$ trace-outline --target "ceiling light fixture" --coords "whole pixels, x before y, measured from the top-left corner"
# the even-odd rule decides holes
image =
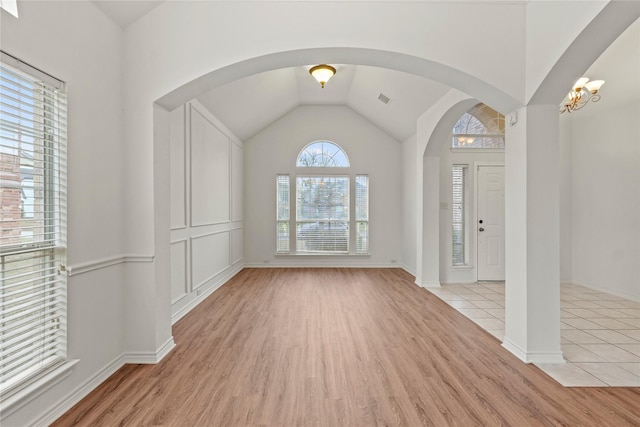
[[[598,80],[590,81],[585,77],[581,77],[574,85],[572,89],[565,98],[560,108],[560,113],[576,111],[582,108],[590,101],[596,102],[600,100],[601,96],[597,93],[605,82],[604,80]]]
[[[321,85],[323,89],[325,84],[336,72],[336,69],[329,65],[324,64],[320,64],[313,67],[308,71]]]

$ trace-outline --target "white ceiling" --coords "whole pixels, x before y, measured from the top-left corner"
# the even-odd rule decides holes
[[[305,67],[297,67],[270,71],[238,80],[200,95],[198,99],[238,137],[244,141],[299,105],[346,105],[376,125],[401,143],[416,132],[416,119],[450,88],[446,86],[414,75],[386,69],[366,66],[333,64],[337,69],[336,75],[322,88],[307,72],[313,63]],[[637,93],[640,80],[636,78],[632,86],[621,84],[630,80],[623,73],[635,72],[638,64],[626,64],[629,60],[625,53],[629,47],[638,49],[639,20],[589,69],[588,78],[604,78],[607,82],[602,91],[603,104],[609,90],[612,99],[619,99],[625,96]],[[95,5],[123,29],[161,4],[163,0],[91,0]],[[620,66],[616,67],[600,66],[609,63],[605,58],[614,59]],[[378,97],[381,93],[391,99],[387,105],[379,101]],[[620,97],[612,95],[620,91]]]
[[[121,0],[91,0],[98,8],[122,28],[124,29],[133,22],[149,12],[163,2],[162,0],[137,0],[133,1]]]
[[[630,52],[640,52],[640,18],[623,33],[609,47],[591,66],[583,75],[592,80],[606,80],[599,93],[602,98],[600,102],[604,105],[610,104],[610,100],[614,100],[619,105],[625,105],[631,102],[636,102],[640,93],[640,66],[637,55],[631,55]],[[589,109],[595,111],[596,109]]]
[[[331,64],[337,68],[337,73],[326,85],[324,89],[309,75],[308,71],[310,66],[275,70],[238,80],[203,94],[197,98],[239,138],[244,141],[299,105],[346,105],[379,127],[398,141],[403,141],[416,132],[416,118],[448,90],[447,86],[409,74],[380,68],[351,65]],[[123,29],[162,3],[162,1],[91,0],[95,5]],[[381,92],[392,100],[385,105],[377,99]]]
[[[307,72],[311,66],[280,69],[251,76],[214,89],[197,97],[199,101],[227,126],[240,140],[246,140],[299,105],[346,105],[376,125],[401,143],[416,132],[416,119],[450,88],[446,86],[411,74],[376,67],[333,64],[338,71],[323,87]],[[381,93],[392,100],[387,105],[377,99]]]

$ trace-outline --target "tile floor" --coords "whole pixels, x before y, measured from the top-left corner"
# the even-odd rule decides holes
[[[536,364],[546,373],[564,386],[627,386],[640,387],[640,302],[635,302],[578,285],[561,284],[561,329],[562,349],[566,364]],[[504,282],[482,282],[473,284],[446,284],[439,288],[428,288],[431,292],[502,341],[504,337]]]

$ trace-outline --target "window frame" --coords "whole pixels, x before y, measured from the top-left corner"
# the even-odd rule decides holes
[[[450,217],[451,223],[451,253],[450,251],[452,268],[466,268],[470,266],[470,256],[469,252],[470,246],[469,223],[469,203],[470,199],[469,190],[469,182],[470,178],[469,171],[469,164],[453,164],[451,168],[451,213]],[[462,247],[461,254],[462,258],[461,262],[456,262],[456,233],[456,224],[461,225],[461,238],[459,243]],[[460,202],[456,203],[456,191],[455,174],[457,169],[461,170],[462,176],[462,189],[458,191],[462,193]],[[460,219],[456,222],[456,204],[462,204]]]
[[[356,173],[352,167],[347,153],[341,146],[334,142],[324,139],[306,144],[297,154],[293,164],[293,173],[276,173],[276,195],[278,191],[278,179],[283,176],[289,177],[289,250],[285,251],[278,248],[279,232],[278,224],[281,222],[278,218],[280,208],[278,195],[276,202],[276,252],[275,257],[293,257],[304,256],[327,257],[351,257],[370,256],[370,175],[366,173]],[[299,177],[348,177],[348,209],[349,215],[348,222],[348,251],[342,252],[323,252],[299,251],[297,247],[297,182]],[[341,150],[350,166],[298,166],[298,159],[310,145],[323,141],[330,144]],[[358,225],[356,219],[356,180],[362,176],[367,176],[367,207],[366,222],[367,226],[366,235],[367,246],[365,251],[360,251],[356,249],[358,239],[357,230]]]
[[[294,202],[291,212],[291,221],[296,227],[289,227],[290,231],[293,230],[292,237],[296,254],[300,254],[305,255],[309,254],[322,255],[349,255],[352,251],[352,215],[351,216],[353,198],[351,194],[352,188],[352,179],[351,175],[345,174],[337,174],[297,173],[295,179],[295,185],[296,197],[292,198]],[[306,178],[325,178],[346,179],[347,187],[347,202],[346,206],[347,210],[346,219],[298,219],[298,198],[299,189],[298,185],[299,179],[304,179]],[[347,233],[346,250],[342,251],[318,250],[319,251],[307,250],[301,250],[298,245],[298,228],[299,224],[306,223],[312,224],[316,222],[341,223],[346,223],[347,227]],[[315,168],[308,170],[315,172]]]
[[[467,151],[472,150],[493,151],[500,152],[504,151],[505,137],[504,128],[505,116],[483,103],[478,103],[464,113],[462,115],[454,125],[452,129],[450,150],[455,151]],[[474,118],[482,127],[482,133],[469,132],[469,124]],[[458,146],[458,142],[462,139],[472,140],[474,141],[480,138],[481,146],[467,145]],[[493,139],[502,140],[498,147],[487,147],[483,144],[485,139]],[[458,126],[466,118],[465,133],[456,133],[455,131]],[[492,132],[487,122],[496,121],[495,129],[499,132]],[[484,112],[486,116],[487,110],[491,116],[487,117],[482,117]]]
[[[3,121],[3,164],[10,164],[9,156],[17,156],[21,193],[23,185],[23,170],[30,169],[33,198],[31,216],[25,216],[24,193],[21,197],[19,226],[10,226],[8,230],[20,230],[20,240],[26,236],[32,240],[13,242],[13,234],[3,235],[0,244],[0,259],[3,281],[0,285],[0,295],[21,295],[13,300],[3,300],[3,311],[7,317],[0,318],[6,342],[12,345],[0,360],[0,366],[12,374],[2,378],[0,398],[3,402],[0,417],[8,415],[20,402],[24,402],[35,389],[56,381],[76,363],[67,360],[66,255],[66,145],[67,139],[66,94],[63,82],[35,68],[4,52],[0,52],[0,61],[3,68],[3,102],[6,116],[15,118]],[[47,345],[37,346],[38,350],[28,350],[41,341],[47,341]],[[22,320],[9,327],[13,318]],[[34,180],[37,175],[39,183],[35,186]],[[19,369],[9,369],[13,364]],[[28,92],[22,93],[21,85]],[[19,260],[9,261],[14,256]],[[12,275],[4,275],[12,271]]]

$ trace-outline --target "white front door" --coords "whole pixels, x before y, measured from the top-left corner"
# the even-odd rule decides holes
[[[477,280],[505,280],[504,225],[504,166],[478,166],[477,175],[477,222],[476,226],[477,240]]]

